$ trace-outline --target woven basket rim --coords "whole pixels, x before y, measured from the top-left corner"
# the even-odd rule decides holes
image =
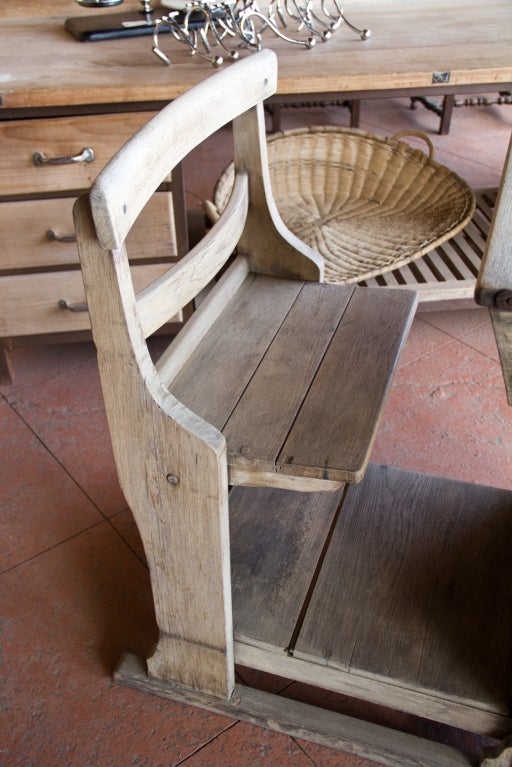
[[[474,213],[476,202],[474,193],[465,180],[446,166],[438,162],[423,151],[400,138],[382,136],[359,129],[336,126],[308,126],[274,133],[266,138],[269,145],[277,141],[283,142],[283,148],[276,161],[269,161],[269,169],[272,177],[272,169],[285,164],[289,170],[294,164],[298,167],[308,158],[286,155],[286,140],[308,136],[324,136],[342,142],[344,138],[349,138],[352,148],[358,144],[370,146],[372,151],[377,146],[391,162],[396,160],[418,166],[418,172],[432,172],[432,178],[444,184],[457,198],[453,217],[447,218],[451,211],[446,212],[446,227],[441,219],[437,224],[437,230],[427,231],[420,241],[411,242],[409,251],[404,252],[404,245],[384,256],[379,252],[370,269],[367,258],[363,258],[360,266],[348,255],[346,261],[344,252],[330,253],[326,263],[326,281],[350,283],[360,282],[401,267],[423,256],[456,234],[467,225]],[[234,164],[230,163],[221,174],[215,185],[213,199],[214,206],[220,211],[225,207],[231,190]],[[357,170],[372,173],[371,165]],[[293,230],[286,221],[286,216],[280,211],[286,226]],[[279,211],[280,199],[276,197],[276,204]],[[423,134],[417,131],[411,131],[411,135]],[[307,191],[314,198],[314,190]],[[407,192],[408,188],[404,186],[403,191]],[[302,233],[295,232],[300,238]],[[314,248],[313,242],[307,242]],[[370,243],[367,248],[371,253]]]

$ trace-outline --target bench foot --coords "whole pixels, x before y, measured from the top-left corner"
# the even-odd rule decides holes
[[[422,765],[430,767],[476,767],[479,758],[448,746],[320,708],[237,684],[229,700],[224,700],[179,687],[169,682],[148,676],[145,660],[127,652],[121,659],[114,673],[114,678],[124,685],[171,700],[205,709],[234,719],[238,719],[282,733],[333,748],[392,767],[418,767]],[[509,767],[511,762],[495,762],[484,763],[485,767]]]

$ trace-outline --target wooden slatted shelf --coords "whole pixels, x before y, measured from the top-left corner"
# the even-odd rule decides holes
[[[455,725],[499,737],[510,731],[509,705],[512,686],[512,614],[509,607],[512,584],[512,492],[371,465],[363,481],[346,492],[300,496],[267,488],[235,488],[231,494],[232,581],[236,656],[240,663]]]
[[[418,291],[419,303],[418,311],[426,311],[452,307],[459,308],[464,301],[474,306],[473,295],[485,245],[487,238],[497,196],[497,189],[483,189],[476,192],[476,208],[473,218],[466,227],[452,238],[425,256],[401,268],[360,283],[365,286],[386,286],[411,288]]]

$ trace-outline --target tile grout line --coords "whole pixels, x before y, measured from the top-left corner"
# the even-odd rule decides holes
[[[7,405],[26,427],[36,439],[43,448],[52,458],[89,502],[102,518],[96,523],[84,529],[73,535],[19,563],[0,572],[0,575],[13,569],[43,554],[85,532],[105,522],[108,524],[111,529],[123,542],[134,555],[143,565],[147,569],[147,564],[112,523],[110,518],[103,511],[51,450],[27,421],[19,412],[13,404],[11,403],[1,394]],[[114,517],[123,512],[118,512],[112,516]]]
[[[221,736],[233,729],[236,725],[240,724],[240,720],[237,719],[223,729],[204,743],[196,748],[191,753],[179,760],[173,763],[172,767],[178,767],[183,764],[196,755],[201,752],[210,745]]]
[[[95,523],[65,538],[29,557],[0,571],[0,576],[8,573],[42,556],[68,542],[105,523],[108,520],[102,519]]]

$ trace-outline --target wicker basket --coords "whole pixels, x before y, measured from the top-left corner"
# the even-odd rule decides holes
[[[273,134],[268,139],[269,167],[274,198],[282,219],[290,230],[325,257],[325,281],[339,283],[354,283],[389,271],[421,257],[458,232],[468,223],[474,211],[475,197],[467,183],[447,168],[433,160],[433,146],[429,139],[419,132],[402,132],[388,139],[354,129],[316,126]],[[222,211],[227,203],[233,183],[233,164],[220,177],[214,190],[214,210]],[[398,139],[404,135],[418,135],[428,143],[429,155]]]

